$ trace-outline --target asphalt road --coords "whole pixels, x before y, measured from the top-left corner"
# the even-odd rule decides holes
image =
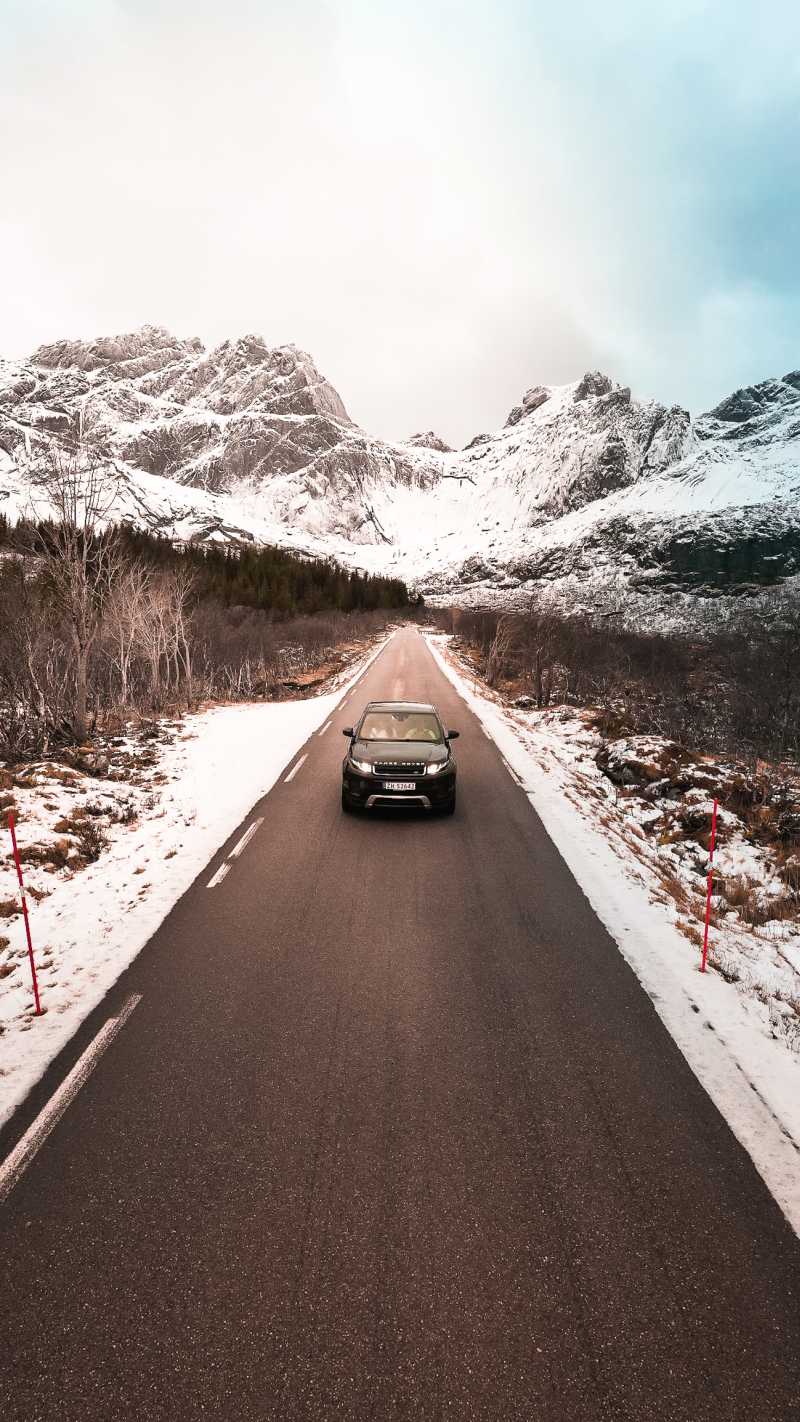
[[[680,1054],[498,754],[413,629],[394,637],[329,727],[302,748],[307,758],[289,784],[282,778],[187,893],[0,1140],[1,1159],[101,1025],[132,991],[143,998],[0,1211],[0,1416],[6,1421],[117,1419],[485,1419],[787,1422],[800,1416],[800,1246],[747,1157]],[[367,699],[430,698],[459,731],[460,802],[453,819],[343,817],[339,807],[340,732]],[[205,885],[254,816],[264,821],[217,888]]]

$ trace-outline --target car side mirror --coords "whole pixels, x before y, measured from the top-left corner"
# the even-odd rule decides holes
[[[354,735],[354,727],[347,727],[342,729],[342,734],[352,739]]]
[[[452,740],[458,738],[460,734],[459,730],[454,730],[450,729],[452,730],[448,730],[446,738],[449,740]]]

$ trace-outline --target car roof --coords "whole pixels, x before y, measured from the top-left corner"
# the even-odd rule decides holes
[[[430,703],[422,703],[406,701],[375,701],[367,703],[364,711],[371,710],[402,710],[412,712],[429,712],[437,714],[436,707]]]

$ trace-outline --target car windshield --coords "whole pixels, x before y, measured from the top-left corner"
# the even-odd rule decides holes
[[[360,739],[370,741],[392,741],[396,742],[409,741],[441,744],[443,739],[441,726],[436,715],[432,711],[392,710],[370,710],[364,715],[358,735]]]

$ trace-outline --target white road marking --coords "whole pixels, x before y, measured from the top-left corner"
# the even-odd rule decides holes
[[[319,736],[323,735],[332,724],[332,720],[329,720],[326,724],[318,733]]]
[[[252,822],[240,840],[230,853],[229,858],[238,858],[263,822],[263,816]]]
[[[301,768],[307,758],[307,753],[300,757],[300,758],[289,773],[285,778],[284,783],[290,783]]]
[[[59,1087],[13,1150],[0,1167],[0,1203],[5,1201],[51,1132],[91,1074],[102,1055],[123,1026],[141,999],[141,993],[129,996],[118,1016],[107,1021],[87,1048]]]
[[[225,861],[208,882],[207,887],[210,889],[219,885],[224,879],[230,870],[231,866],[229,862]]]

